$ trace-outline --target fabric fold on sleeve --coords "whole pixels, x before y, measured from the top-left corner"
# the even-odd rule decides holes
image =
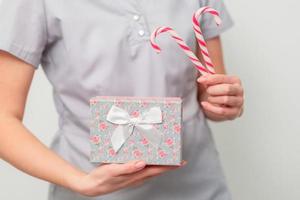
[[[38,69],[45,47],[47,43],[47,32],[45,16],[44,9],[43,0],[2,0],[0,7],[0,49],[9,53]]]

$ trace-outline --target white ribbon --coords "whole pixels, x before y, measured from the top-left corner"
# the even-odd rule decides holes
[[[133,133],[135,128],[139,129],[139,130],[144,137],[148,139],[150,143],[156,147],[159,147],[162,137],[162,133],[156,130],[153,126],[153,124],[158,124],[162,123],[162,113],[160,107],[152,107],[147,111],[140,113],[139,117],[131,117],[127,111],[117,106],[113,105],[107,115],[106,120],[112,123],[119,125],[114,131],[112,135],[111,140],[112,146],[115,151],[116,152],[120,151],[119,150],[126,141]]]

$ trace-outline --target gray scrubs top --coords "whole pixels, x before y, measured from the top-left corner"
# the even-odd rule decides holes
[[[70,1],[56,0],[3,0],[0,9],[0,49],[8,52],[30,64],[36,69],[41,64],[43,70],[53,86],[53,94],[56,108],[59,115],[59,127],[51,148],[67,161],[87,172],[99,165],[89,163],[89,98],[99,95],[136,96],[178,96],[183,98],[183,158],[189,162],[187,166],[181,169],[170,172],[150,180],[140,187],[126,189],[110,194],[93,198],[84,197],[61,187],[51,184],[49,191],[49,200],[73,200],[94,199],[113,200],[117,199],[126,200],[228,200],[230,197],[209,127],[197,102],[197,87],[196,82],[197,72],[186,56],[168,34],[162,35],[157,39],[163,50],[159,55],[154,52],[149,43],[149,35],[157,26],[166,25],[173,27],[195,51],[196,43],[191,21],[192,15],[199,7],[209,5],[218,10],[223,20],[223,25],[217,28],[211,15],[204,15],[202,31],[207,39],[217,36],[232,25],[232,21],[221,0],[74,0]]]

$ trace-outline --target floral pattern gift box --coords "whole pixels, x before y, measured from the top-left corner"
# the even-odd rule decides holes
[[[156,165],[180,165],[182,160],[182,142],[181,138],[182,114],[182,102],[181,98],[173,97],[122,97],[112,97],[98,96],[90,99],[91,122],[90,131],[91,152],[90,157],[90,162],[113,163],[125,163],[131,160],[144,160],[147,164]]]

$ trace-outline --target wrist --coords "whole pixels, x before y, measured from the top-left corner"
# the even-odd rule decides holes
[[[76,192],[81,193],[82,189],[82,183],[81,185],[82,180],[87,174],[85,172],[75,169],[75,170],[67,175],[66,180],[66,187],[71,190]]]

